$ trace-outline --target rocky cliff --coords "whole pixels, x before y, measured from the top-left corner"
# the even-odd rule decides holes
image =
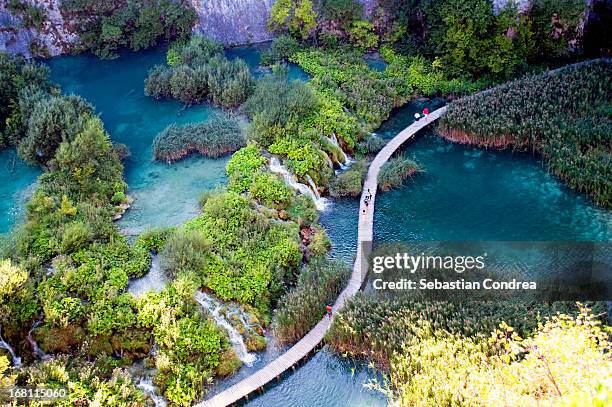
[[[24,3],[41,8],[45,11],[46,16],[45,20],[40,27],[27,27],[24,22],[24,18],[20,13],[8,10],[8,0],[0,0],[0,50],[5,50],[12,53],[29,56],[33,50],[38,54],[52,56],[58,55],[66,51],[70,45],[79,38],[68,30],[59,8],[60,0],[29,0]]]
[[[267,31],[266,24],[274,0],[189,0],[198,15],[198,22],[193,30],[213,38],[227,45],[231,45],[265,41],[272,38],[272,34]]]

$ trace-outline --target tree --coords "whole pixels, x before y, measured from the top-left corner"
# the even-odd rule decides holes
[[[354,22],[362,18],[363,16],[363,4],[355,0],[324,0],[321,9],[321,13],[325,19],[336,22],[344,27],[348,27]]]
[[[270,18],[268,22],[269,29],[272,31],[286,31],[295,36],[303,39],[307,39],[312,31],[316,26],[316,19],[317,15],[313,8],[311,0],[277,0],[272,6]]]
[[[55,96],[39,101],[34,107],[28,122],[28,127],[25,138],[18,144],[18,152],[23,159],[31,163],[38,163],[44,165],[55,155],[55,151],[62,142],[72,140],[84,127],[85,122],[90,118],[94,110],[90,104],[80,97],[72,95],[73,96]]]

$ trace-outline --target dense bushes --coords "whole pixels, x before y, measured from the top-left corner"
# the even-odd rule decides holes
[[[123,47],[128,47],[134,50],[144,49],[152,46],[163,40],[179,39],[188,37],[197,17],[195,11],[182,2],[171,0],[139,0],[127,2],[116,0],[101,2],[94,0],[68,0],[61,3],[62,14],[73,23],[74,28],[79,35],[78,48],[90,50],[101,58],[113,58],[118,56],[118,50]]]
[[[518,334],[525,337],[532,333],[537,327],[538,322],[544,317],[554,315],[558,312],[569,312],[575,309],[573,305],[568,303],[532,303],[517,301],[482,302],[472,301],[455,301],[449,302],[419,301],[402,299],[390,300],[364,295],[359,295],[349,301],[341,311],[337,314],[327,339],[334,349],[370,359],[384,367],[389,367],[390,361],[394,352],[401,352],[404,345],[420,340],[431,338],[436,330],[443,330],[451,334],[467,337],[475,337],[488,334],[496,329],[502,320],[514,327]],[[599,304],[599,310],[606,304]]]
[[[103,356],[94,362],[84,360],[80,358],[72,358],[67,355],[63,355],[49,360],[42,361],[25,369],[22,373],[17,376],[16,384],[22,386],[54,388],[68,388],[68,397],[61,402],[67,405],[83,405],[128,406],[146,406],[146,400],[142,390],[138,389],[130,373],[125,369],[113,366],[112,358],[108,364]]]
[[[564,315],[556,316],[544,324],[540,324],[532,337],[524,339],[504,322],[488,336],[467,337],[442,331],[428,323],[423,324],[422,331],[431,331],[432,335],[426,339],[408,341],[401,352],[392,358],[388,396],[399,405],[411,405],[417,402],[426,405],[446,405],[458,403],[465,405],[496,405],[506,403],[528,406],[540,405],[544,402],[550,404],[579,405],[584,403],[603,406],[609,403],[612,389],[607,381],[612,371],[612,362],[609,356],[611,344],[608,336],[587,309],[575,318]]]
[[[589,194],[598,205],[612,206],[612,170],[610,164],[611,147],[607,136],[612,132],[612,124],[608,110],[611,103],[610,94],[612,71],[612,64],[605,60],[595,60],[565,67],[542,75],[529,77],[502,85],[492,90],[467,97],[450,104],[440,124],[440,131],[442,135],[454,141],[493,147],[504,147],[510,145],[517,149],[528,149],[540,152],[546,160],[549,169],[574,189]]]
[[[231,351],[228,341],[210,317],[205,315],[193,297],[198,284],[193,274],[185,273],[160,293],[149,292],[138,301],[138,325],[150,330],[158,346],[155,356],[155,365],[159,373],[156,381],[160,383],[161,390],[169,401],[177,405],[191,405],[205,393],[205,389],[216,372],[217,367],[223,362],[219,359],[222,353],[227,357],[236,359],[236,355]]]
[[[182,125],[170,125],[155,137],[153,144],[153,153],[156,160],[171,162],[179,160],[194,152],[210,157],[217,157],[231,153],[244,146],[245,140],[237,120],[230,118],[224,114],[217,114],[208,121],[202,123]]]
[[[349,196],[356,197],[361,195],[362,187],[366,177],[368,168],[368,163],[364,160],[358,161],[351,164],[350,168],[334,178],[330,184],[329,191],[331,196],[336,197]]]
[[[275,336],[280,343],[293,343],[301,338],[324,316],[326,305],[333,304],[350,277],[350,270],[342,263],[319,258],[312,261],[300,274],[296,287],[281,299],[274,313],[272,328]]]
[[[417,172],[421,171],[421,167],[416,162],[401,155],[392,158],[383,164],[378,175],[378,188],[382,191],[387,191],[391,189],[402,185],[403,182]]]
[[[206,264],[204,268],[196,271],[200,277],[203,285],[211,289],[222,300],[234,300],[244,304],[254,305],[264,314],[268,312],[270,303],[284,291],[285,284],[291,280],[302,260],[298,237],[298,226],[294,223],[275,222],[257,210],[249,199],[232,192],[226,192],[209,197],[204,206],[204,213],[185,224],[185,230],[199,232],[210,244],[210,250],[206,252]]]
[[[22,139],[27,128],[27,122],[31,116],[33,105],[41,99],[48,96],[53,89],[48,79],[48,70],[45,66],[34,63],[27,63],[23,58],[11,55],[5,52],[0,52],[0,149],[9,144],[17,145]]]
[[[239,59],[229,60],[224,56],[222,46],[200,36],[194,36],[186,44],[176,43],[168,50],[167,60],[170,66],[155,66],[145,80],[145,94],[157,98],[175,98],[186,104],[201,103],[206,101],[221,106],[229,108],[236,108],[244,102],[252,91],[253,79],[245,62]]]

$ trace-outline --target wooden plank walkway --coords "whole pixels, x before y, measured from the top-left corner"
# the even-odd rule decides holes
[[[370,165],[363,189],[359,211],[358,238],[356,257],[351,277],[348,284],[338,297],[333,307],[335,313],[341,309],[347,299],[355,295],[360,289],[367,274],[367,259],[372,248],[373,233],[374,206],[377,189],[377,179],[381,167],[404,142],[411,138],[420,130],[436,120],[447,110],[445,106],[430,113],[429,117],[415,122],[389,141],[386,145],[377,155]],[[331,322],[329,318],[325,317],[299,341],[283,354],[258,371],[211,398],[195,405],[199,407],[226,407],[241,400],[266,385],[302,360],[322,342]],[[370,190],[372,198],[367,209],[363,203]]]

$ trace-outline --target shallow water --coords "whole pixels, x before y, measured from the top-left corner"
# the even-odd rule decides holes
[[[197,196],[203,191],[226,181],[224,169],[226,158],[213,160],[200,157],[192,157],[171,165],[153,161],[152,144],[154,137],[167,126],[173,123],[179,124],[206,121],[216,109],[209,106],[196,106],[185,109],[178,101],[158,101],[144,95],[144,80],[153,65],[165,63],[165,48],[161,47],[137,53],[126,53],[116,60],[105,61],[88,54],[55,58],[48,61],[51,71],[51,79],[61,85],[63,92],[79,94],[92,103],[100,114],[105,126],[113,141],[126,144],[132,153],[125,163],[125,178],[129,187],[128,194],[135,198],[133,207],[118,224],[127,235],[134,235],[151,226],[164,226],[180,224],[197,214]]]
[[[5,149],[0,152],[0,234],[8,232],[14,224],[21,220],[25,210],[25,205],[35,188],[37,178],[42,171],[37,166],[29,166],[19,159],[14,149]]]
[[[406,156],[411,156],[423,166],[426,171],[415,176],[402,187],[377,196],[374,236],[376,241],[431,240],[524,240],[528,241],[553,240],[602,241],[612,239],[612,212],[593,206],[584,195],[575,193],[546,171],[540,159],[529,154],[486,150],[449,143],[429,131],[415,141],[404,146],[402,150]],[[407,122],[412,109],[396,112],[395,121],[380,128],[380,135],[397,134],[398,125]]]

